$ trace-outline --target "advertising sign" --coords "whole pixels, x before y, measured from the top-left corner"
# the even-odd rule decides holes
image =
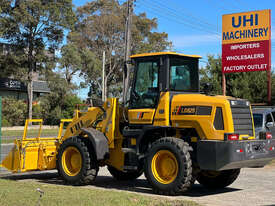
[[[27,89],[27,87],[21,82],[17,80],[6,78],[0,78],[0,89],[16,90],[26,91]]]
[[[223,73],[243,72],[258,71],[264,71],[270,69],[271,59],[271,29],[270,10],[260,10],[262,11],[257,11],[242,13],[223,15],[222,20],[222,69]]]

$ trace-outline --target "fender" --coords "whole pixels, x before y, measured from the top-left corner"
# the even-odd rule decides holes
[[[88,138],[92,144],[96,154],[97,160],[103,160],[107,158],[109,154],[109,151],[108,140],[105,135],[101,132],[93,128],[81,128],[81,129],[84,133],[88,135]]]

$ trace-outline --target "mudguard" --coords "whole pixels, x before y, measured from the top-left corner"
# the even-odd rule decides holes
[[[88,137],[92,144],[96,154],[97,160],[103,160],[107,158],[109,154],[109,150],[108,141],[107,137],[101,132],[93,128],[83,128],[81,129],[86,135],[87,133]]]

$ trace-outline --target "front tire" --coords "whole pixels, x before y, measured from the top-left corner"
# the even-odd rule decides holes
[[[192,185],[192,164],[189,152],[189,145],[181,139],[170,137],[166,137],[160,139],[153,143],[151,148],[150,148],[147,156],[145,159],[145,170],[144,168],[145,175],[148,181],[153,188],[154,192],[158,194],[173,195],[187,191]]]
[[[202,170],[198,173],[197,177],[197,181],[204,186],[209,188],[216,189],[220,189],[228,186],[234,182],[236,180],[240,173],[240,169],[230,169],[232,170],[214,171]]]
[[[89,151],[87,142],[85,140],[78,137],[71,137],[73,138],[66,139],[61,145],[58,151],[57,160],[57,167],[59,175],[67,182],[74,185],[80,185],[91,184],[95,179],[97,175],[98,171],[98,167],[95,156]]]

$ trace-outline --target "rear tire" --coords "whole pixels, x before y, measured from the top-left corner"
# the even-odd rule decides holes
[[[78,137],[71,137],[73,138],[66,139],[61,145],[58,151],[57,158],[57,167],[59,175],[67,182],[74,185],[80,185],[91,184],[95,179],[97,175],[98,171],[98,167],[95,156],[92,152],[93,151],[89,151],[88,146],[85,140]]]
[[[148,181],[153,188],[154,192],[158,194],[171,195],[175,195],[179,193],[186,192],[192,185],[192,164],[189,152],[190,148],[188,144],[182,140],[177,138],[170,137],[166,137],[158,140],[153,143],[151,148],[149,148],[147,156],[145,159],[145,170],[144,168],[145,175]]]
[[[108,166],[107,168],[110,173],[116,180],[123,181],[134,180],[141,176],[143,172],[143,170],[131,171],[124,172],[116,169],[117,168],[111,167],[113,166]]]
[[[214,171],[202,170],[198,173],[197,178],[196,180],[201,184],[206,187],[214,189],[220,189],[228,186],[234,182],[236,180],[240,173],[240,169],[230,169],[232,170]]]

